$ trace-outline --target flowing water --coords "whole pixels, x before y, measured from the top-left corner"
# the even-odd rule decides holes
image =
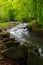
[[[26,27],[27,24],[25,23],[23,24],[21,24],[17,26],[7,30],[10,34],[11,35],[9,36],[14,38],[22,44],[25,42],[29,42],[31,44],[35,44],[39,49],[39,53],[40,51],[41,56],[43,56],[43,37],[37,36],[29,32]]]

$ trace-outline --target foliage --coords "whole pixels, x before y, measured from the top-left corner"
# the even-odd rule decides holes
[[[19,20],[19,21],[25,21],[26,20],[27,22],[30,18],[32,18],[43,24],[43,3],[42,0],[26,0],[24,1],[24,0],[0,0],[0,20],[5,20],[6,21],[10,20],[10,21]],[[25,20],[24,19],[25,19]]]
[[[43,16],[43,13],[42,15],[43,9],[43,4],[42,0],[33,0],[34,4],[33,2],[33,9],[35,18],[36,16],[37,21],[41,23],[42,25],[43,22],[43,18],[42,20]]]
[[[26,1],[22,0],[1,0],[1,4],[0,9],[1,10],[0,15],[1,13],[0,18],[3,20],[8,20],[6,21],[11,20],[23,20],[24,18],[28,19],[33,16],[31,15],[33,14],[32,11],[32,4],[31,6],[32,2],[31,0],[24,0]]]

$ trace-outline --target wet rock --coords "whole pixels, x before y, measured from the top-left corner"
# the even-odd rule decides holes
[[[3,58],[0,53],[0,61],[4,60],[3,59]]]
[[[6,46],[4,45],[3,44],[0,48],[0,53],[4,51],[5,49],[6,51]]]
[[[2,32],[1,34],[0,32],[0,37],[7,38],[11,37],[10,36],[8,32]]]
[[[8,48],[20,45],[20,43],[13,38],[4,38],[3,41],[4,45]]]
[[[2,54],[5,56],[10,57],[8,58],[18,59],[20,57],[25,57],[25,56],[27,53],[27,48],[26,50],[25,46],[19,46],[15,47],[12,47]],[[24,52],[24,50],[25,50],[25,51]]]
[[[16,39],[13,43],[17,46],[21,45],[20,44],[20,41],[19,43]]]
[[[26,62],[27,56],[27,52],[28,52],[25,46],[16,46],[18,47],[13,47],[8,50],[2,54],[3,56],[8,58],[9,60],[9,58],[12,59],[16,60],[16,64],[22,65],[26,65],[27,61]]]
[[[6,64],[11,65],[20,65],[18,61],[16,59],[12,59],[7,57],[3,57],[5,58],[4,61]]]
[[[42,59],[39,57],[41,56],[39,56],[34,52],[30,51],[28,54],[27,65],[43,65]]]
[[[3,44],[8,48],[13,47],[16,45],[11,41],[7,42]]]
[[[0,44],[3,43],[1,39],[0,41]]]
[[[27,49],[28,51],[32,51],[35,52],[39,57],[40,55],[40,54],[37,47],[35,45],[28,43],[25,42],[24,45]]]
[[[1,60],[0,65],[4,65],[6,64],[2,61]]]
[[[16,65],[15,62],[15,60],[17,64],[22,65],[38,65],[39,64],[40,65],[41,64],[40,59],[40,55],[37,47],[34,45],[28,43],[24,43],[22,46],[18,45],[20,46],[15,46],[10,48],[6,51],[1,54],[5,57],[5,60],[7,56],[8,59],[12,59],[13,60],[14,58],[14,61],[13,61],[15,65]]]
[[[2,32],[2,29],[0,29],[0,32]]]
[[[5,43],[9,41],[9,38],[4,38],[3,41]]]
[[[28,65],[43,65],[43,59],[41,57],[37,47],[35,45],[27,43],[26,44],[25,42],[24,47],[25,45],[28,51],[27,64]]]
[[[8,32],[4,33],[3,33],[2,37],[3,35],[3,38],[9,38],[10,36]]]
[[[8,38],[4,38],[3,41],[4,43],[8,42],[12,42],[14,40],[10,38],[10,37]]]
[[[31,22],[26,26],[29,32],[33,33],[38,36],[43,36],[43,28],[42,24],[38,23],[40,22],[33,21]]]
[[[27,26],[25,27],[29,30],[28,31],[32,32],[32,27],[31,26]]]

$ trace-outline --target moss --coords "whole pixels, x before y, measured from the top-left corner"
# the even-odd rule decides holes
[[[32,20],[27,26],[29,29],[31,27],[33,31],[40,31],[38,32],[43,31],[43,25],[42,27],[41,23],[37,22],[34,20]]]
[[[38,47],[32,44],[28,43],[25,42],[24,45],[27,49],[28,50],[29,50],[36,53],[39,57],[40,55],[40,54],[38,50]]]
[[[11,21],[8,21],[8,22],[0,22],[0,28],[2,28],[2,29],[8,29],[8,28],[14,27],[14,26],[18,25],[19,23],[17,23],[15,22],[15,23],[12,22]],[[16,23],[16,24],[15,23]]]
[[[41,60],[40,56],[36,55],[37,54],[31,51],[30,52],[28,56],[28,58],[27,65],[43,65],[42,58]]]

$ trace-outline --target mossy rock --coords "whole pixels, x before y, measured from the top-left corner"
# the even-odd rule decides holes
[[[27,50],[25,46],[16,46],[18,47],[13,47],[9,49],[3,53],[2,54],[3,56],[15,59],[24,58],[25,58],[27,54]]]
[[[10,37],[9,33],[5,32],[7,33],[3,33],[2,37],[3,35],[3,38],[9,38]]]
[[[33,33],[37,35],[39,35],[43,36],[43,28],[42,24],[38,22],[33,20],[33,21],[30,22],[27,26],[28,30]]]
[[[16,46],[19,46],[20,44],[21,43],[15,40],[16,39],[8,38],[4,38],[3,41],[4,45],[8,48]]]
[[[43,59],[42,59],[38,50],[38,47],[32,44],[26,43],[25,41],[24,45],[24,47],[25,45],[28,50],[28,56],[27,61],[27,65],[43,65]]]
[[[30,50],[34,52],[39,56],[40,56],[40,54],[38,50],[38,47],[35,45],[28,43],[25,42],[24,45],[27,49],[27,50],[31,51]]]
[[[10,59],[8,58],[15,60],[14,62],[17,61],[16,64],[20,63],[18,64],[21,65],[26,65],[27,62],[26,58],[27,60],[27,54],[28,52],[25,46],[15,46],[17,47],[13,47],[9,49],[3,53],[2,52],[2,56],[6,59],[6,58]]]
[[[43,65],[43,63],[42,59],[39,53],[38,49],[35,45],[27,43],[24,43],[22,46],[18,45],[20,46],[15,46],[10,48],[6,51],[1,54],[5,57],[7,57],[13,59],[19,60],[17,61],[20,62],[21,65],[24,64],[22,65]],[[41,64],[41,63],[42,63],[42,64]]]
[[[39,56],[34,52],[30,51],[30,53],[28,55],[27,65],[43,65],[43,62],[41,57]]]
[[[6,56],[8,55],[8,57],[10,57],[10,53],[11,53],[11,58],[14,58],[14,57],[12,57],[13,55],[12,54],[14,54],[15,57],[17,56],[19,57],[20,56],[20,53],[24,52],[24,55],[25,55],[25,51],[27,52],[27,55],[29,51],[35,52],[38,56],[40,56],[39,51],[38,51],[38,48],[34,45],[33,44],[25,43],[21,47],[20,45],[16,46],[14,45],[14,47],[12,47],[10,49],[8,49],[9,50],[3,53]],[[16,55],[16,53],[18,54],[19,53],[19,56],[18,55]],[[9,43],[7,43],[9,47]],[[13,43],[11,43],[13,45]],[[15,52],[17,52],[15,53]],[[27,51],[28,51],[28,52]]]
[[[9,37],[10,38],[3,38],[3,41],[4,43],[8,42],[12,41],[10,42],[15,42],[15,41],[14,37],[13,39]]]
[[[0,37],[7,38],[11,37],[10,36],[8,32],[2,32],[1,34],[0,32]]]
[[[5,38],[4,37],[3,42],[7,42],[10,41],[10,38]]]
[[[2,29],[0,29],[0,32],[2,32]]]
[[[13,47],[16,45],[11,41],[7,42],[3,44],[8,48]]]

